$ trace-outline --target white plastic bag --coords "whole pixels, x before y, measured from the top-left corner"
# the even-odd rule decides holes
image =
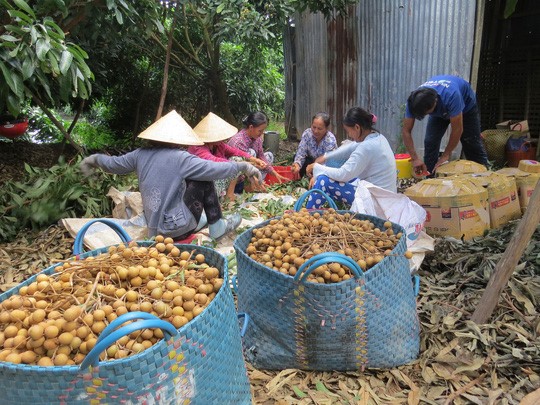
[[[407,247],[410,249],[426,234],[422,231],[426,217],[426,212],[423,207],[408,198],[406,195],[392,192],[376,186],[363,180],[358,182],[355,194],[355,198],[351,207],[352,211],[374,216],[385,219],[400,225],[405,229],[407,237]],[[422,251],[431,250],[428,243],[427,249],[422,247]]]

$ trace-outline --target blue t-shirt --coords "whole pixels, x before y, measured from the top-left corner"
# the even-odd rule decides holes
[[[471,110],[476,104],[476,96],[469,82],[460,77],[449,75],[438,75],[429,79],[419,87],[426,87],[433,88],[438,94],[438,101],[435,110],[429,115],[437,117],[448,119]],[[410,111],[407,103],[405,114],[405,118],[414,118]]]

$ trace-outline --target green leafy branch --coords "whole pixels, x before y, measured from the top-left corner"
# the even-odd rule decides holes
[[[78,165],[80,158],[76,160],[75,164],[67,164],[61,156],[57,165],[47,169],[31,167],[25,163],[26,176],[22,181],[8,182],[3,185],[3,192],[0,198],[0,240],[9,240],[15,237],[22,229],[29,228],[36,230],[49,226],[62,218],[75,217],[101,217],[108,216],[112,213],[111,201],[106,195],[111,186],[125,189],[127,184],[133,186],[133,180],[129,177],[121,177],[104,173],[95,178],[90,178],[86,181],[81,181],[82,175]]]

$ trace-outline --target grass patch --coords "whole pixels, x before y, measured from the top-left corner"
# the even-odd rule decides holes
[[[269,131],[278,132],[281,140],[285,140],[287,139],[287,135],[285,131],[285,123],[280,121],[273,121],[271,120],[267,128],[266,127],[266,131]]]

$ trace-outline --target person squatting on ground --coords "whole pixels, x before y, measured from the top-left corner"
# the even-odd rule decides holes
[[[223,162],[217,163],[199,158],[179,148],[182,146],[203,144],[181,116],[173,110],[146,129],[138,137],[149,141],[149,145],[120,156],[110,156],[103,154],[94,154],[82,160],[80,166],[83,175],[90,175],[96,167],[110,173],[121,174],[136,172],[143,204],[144,213],[148,228],[148,236],[162,235],[177,240],[185,239],[208,223],[210,236],[214,239],[218,239],[237,228],[241,221],[240,214],[235,214],[227,218],[223,218],[213,180],[236,176],[242,171],[247,177],[256,176],[260,180],[260,172],[252,165],[246,162]]]
[[[448,75],[433,76],[411,93],[407,100],[402,130],[402,137],[406,148],[411,157],[414,170],[417,175],[432,175],[440,165],[449,161],[452,153],[460,141],[466,159],[485,165],[489,164],[487,154],[481,137],[480,120],[475,94],[470,84],[460,77]],[[424,160],[418,157],[414,145],[412,135],[415,119],[421,120],[427,115],[429,115],[424,141]],[[450,123],[451,129],[449,140],[442,154],[439,156],[441,141]]]
[[[225,141],[230,138],[238,132],[236,128],[218,116],[211,112],[197,124],[193,130],[197,135],[200,140],[204,142],[204,145],[193,145],[188,147],[188,152],[203,159],[218,162],[241,161],[246,160],[260,169],[266,167],[266,163],[247,152],[228,145]],[[234,190],[239,178],[243,180],[243,176],[234,176],[224,179],[219,179],[214,181],[217,193],[220,199],[235,200]],[[250,179],[253,188],[257,186],[253,177]]]
[[[263,141],[262,137],[269,121],[265,113],[261,112],[252,112],[242,120],[243,128],[227,142],[231,146],[249,153],[253,156],[265,162],[265,166],[261,171],[264,180],[268,173],[272,173],[277,178],[281,181],[287,179],[276,172],[272,166],[274,159],[272,152],[263,152]],[[244,184],[240,183],[236,189],[236,192],[241,192]],[[259,191],[259,189],[251,190],[252,191]]]
[[[319,112],[312,117],[311,127],[306,129],[303,133],[294,160],[292,167],[292,173],[299,173],[302,178],[306,173],[306,169],[308,165],[314,163],[315,159],[327,152],[334,150],[337,146],[337,142],[334,134],[329,131],[330,121],[330,116],[325,112]]]
[[[355,197],[356,186],[360,180],[365,180],[377,186],[393,192],[397,192],[397,174],[394,154],[386,138],[373,127],[375,116],[359,107],[352,107],[343,118],[343,125],[348,136],[353,142],[346,143],[337,149],[317,158],[315,163],[307,167],[307,174],[312,176],[310,183],[311,188],[320,189],[326,193],[336,201],[341,201],[350,207]],[[325,201],[323,197],[315,193],[309,196],[306,204],[306,208],[319,208]]]

